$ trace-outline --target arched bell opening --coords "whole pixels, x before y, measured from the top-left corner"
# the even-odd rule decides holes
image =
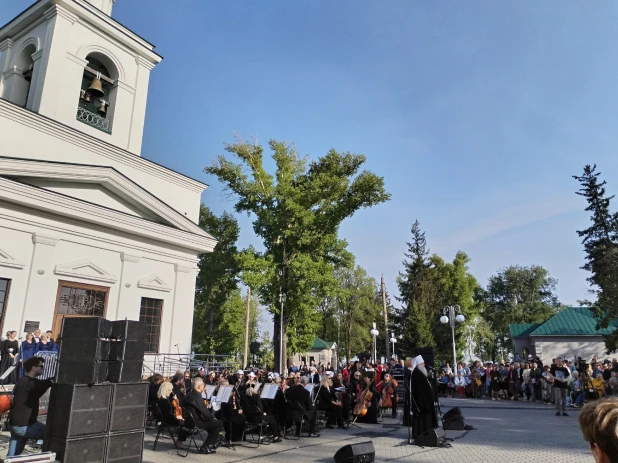
[[[113,111],[115,107],[116,97],[116,83],[118,79],[118,74],[116,68],[110,59],[100,53],[95,52],[90,54],[86,57],[87,64],[84,69],[80,91],[77,115],[77,119],[85,123],[105,132],[111,133],[113,116]]]
[[[13,67],[14,75],[10,86],[6,86],[8,94],[4,97],[19,106],[26,107],[31,86],[34,68],[34,62],[32,56],[36,51],[36,46],[31,43],[22,50],[13,63]]]

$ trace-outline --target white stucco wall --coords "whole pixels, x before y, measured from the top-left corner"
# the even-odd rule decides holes
[[[606,355],[605,345],[601,336],[551,337],[533,337],[534,349],[541,359],[546,363],[551,362],[551,359],[558,357],[567,358],[572,360],[578,357],[583,357],[581,358],[589,362],[595,354],[600,358],[604,358]]]

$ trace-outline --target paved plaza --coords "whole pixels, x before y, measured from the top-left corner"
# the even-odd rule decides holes
[[[371,440],[375,446],[377,462],[441,462],[445,463],[488,462],[503,462],[594,463],[586,444],[583,440],[577,424],[578,410],[569,410],[570,417],[556,417],[552,406],[524,402],[460,399],[442,399],[443,412],[454,406],[461,407],[466,423],[473,426],[475,430],[460,432],[448,431],[447,437],[452,438],[451,447],[443,449],[423,448],[407,445],[407,428],[397,426],[398,421],[386,417],[383,423],[375,425],[361,424],[361,428],[322,430],[320,438],[302,438],[298,441],[286,441],[253,449],[237,446],[235,451],[221,447],[214,456],[192,453],[185,459],[177,456],[169,439],[161,441],[153,452],[154,433],[150,430],[146,439],[143,462],[158,463],[173,461],[230,463],[248,461],[255,463],[294,462],[333,462],[333,455],[343,445]]]
[[[400,427],[398,421],[386,417],[382,423],[374,425],[360,424],[360,428],[351,427],[348,431],[336,429],[330,430],[321,429],[321,438],[302,437],[299,441],[284,441],[278,444],[262,445],[257,450],[237,445],[235,451],[221,447],[215,455],[198,454],[193,449],[187,458],[178,457],[170,439],[160,439],[156,452],[152,450],[155,436],[155,430],[147,430],[143,459],[143,463],[186,462],[197,462],[230,463],[249,461],[253,463],[302,462],[333,462],[333,456],[338,449],[347,444],[370,440],[374,443],[377,462],[439,462],[443,463],[492,462],[505,462],[594,463],[586,444],[583,440],[577,424],[578,409],[569,409],[570,417],[555,417],[553,406],[524,402],[459,399],[442,399],[442,412],[459,405],[465,417],[465,422],[476,429],[462,432],[448,431],[451,448],[421,448],[407,444],[407,428]],[[5,455],[8,444],[8,432],[0,434],[0,455]]]

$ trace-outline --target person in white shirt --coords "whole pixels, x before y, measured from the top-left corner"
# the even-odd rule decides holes
[[[458,372],[456,377],[454,378],[454,382],[455,388],[460,398],[464,398],[465,396],[465,391],[466,381],[464,377],[462,376],[461,372]]]

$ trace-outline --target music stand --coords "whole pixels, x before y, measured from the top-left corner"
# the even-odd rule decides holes
[[[234,390],[233,386],[223,386],[219,388],[219,391],[216,397],[216,402],[226,403],[229,401],[231,394]]]
[[[271,399],[271,400],[275,399],[279,386],[275,384],[265,384],[261,392],[260,397],[263,399]]]
[[[216,390],[217,386],[213,385],[206,385],[204,390],[202,393],[202,397],[207,400],[210,400]]]

